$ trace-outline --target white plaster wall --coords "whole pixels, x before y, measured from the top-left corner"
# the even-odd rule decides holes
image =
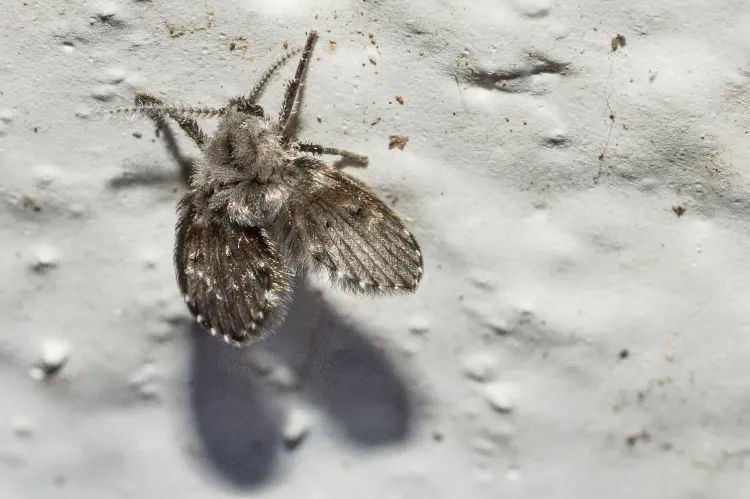
[[[750,497],[750,225],[750,113],[750,5],[739,1],[468,0],[464,1],[139,1],[85,2],[0,0],[0,498],[205,498],[209,497],[328,498],[696,498],[729,499]],[[300,137],[369,154],[369,168],[352,170],[403,215],[423,246],[426,277],[415,296],[372,300],[345,296],[323,282],[299,283],[291,315],[275,336],[248,349],[233,349],[193,326],[177,290],[171,263],[175,202],[183,189],[178,165],[146,119],[102,119],[97,112],[129,103],[138,88],[177,103],[217,106],[248,89],[288,43],[296,48],[311,27],[321,32],[299,111]],[[41,380],[34,366],[57,350],[70,357],[58,374]],[[272,80],[262,102],[273,113],[294,63]],[[404,151],[386,148],[392,134],[410,136]],[[283,439],[304,430],[308,437],[291,449]],[[611,38],[623,34],[628,45],[612,52]],[[198,152],[178,136],[187,161]],[[241,35],[248,43],[230,51],[230,40]],[[678,218],[674,206],[688,207]]]

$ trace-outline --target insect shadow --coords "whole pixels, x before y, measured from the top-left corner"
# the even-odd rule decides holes
[[[171,171],[167,172],[159,171],[151,165],[144,166],[134,171],[124,173],[111,178],[107,183],[107,187],[114,190],[119,190],[136,186],[154,186],[171,185],[178,181],[185,187],[190,188],[190,178],[194,172],[196,158],[185,154],[179,147],[174,131],[164,117],[157,117],[156,122],[156,138],[162,138],[168,151],[179,168],[178,172]]]
[[[399,442],[407,438],[412,430],[414,410],[409,390],[383,351],[372,343],[364,333],[333,310],[326,301],[303,282],[299,282],[296,296],[286,321],[273,336],[248,348],[237,349],[208,335],[195,322],[188,326],[193,345],[190,395],[193,421],[202,446],[201,458],[221,477],[235,487],[259,486],[271,478],[277,468],[284,445],[279,428],[278,405],[274,399],[274,389],[253,366],[253,358],[260,353],[267,354],[294,370],[299,383],[294,391],[326,413],[335,427],[356,445],[370,447]]]

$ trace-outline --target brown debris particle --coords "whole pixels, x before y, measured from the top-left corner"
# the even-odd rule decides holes
[[[619,34],[616,35],[616,36],[612,38],[611,43],[611,45],[612,51],[616,51],[619,47],[625,47],[626,45],[626,39],[623,35]]]
[[[404,98],[402,94],[397,94],[396,93],[395,98],[399,103],[399,104],[403,105],[404,103]]]
[[[680,217],[687,211],[687,206],[685,203],[681,203],[677,205],[672,205],[672,209],[677,216]]]
[[[231,39],[229,43],[229,47],[230,51],[241,50],[247,50],[248,46],[248,41],[246,37],[242,36],[236,36]]]
[[[282,43],[284,50],[288,49],[288,41],[286,40],[284,40],[283,45]]]
[[[368,34],[370,40],[373,45],[377,43],[376,40],[374,33],[371,30]]]
[[[398,149],[403,150],[406,144],[409,140],[407,136],[395,135],[391,135],[389,138],[389,150],[395,147],[400,148]]]
[[[330,51],[335,51],[336,49],[336,41],[331,39],[331,40],[328,41]]]
[[[21,199],[22,204],[24,208],[29,209],[37,213],[41,211],[41,207],[36,200],[31,197],[25,194]]]
[[[171,38],[177,38],[187,34],[192,34],[201,31],[205,31],[211,28],[213,25],[215,15],[213,11],[206,10],[205,17],[205,24],[197,26],[187,26],[174,24],[164,21]]]
[[[170,37],[175,38],[179,37],[185,34],[186,34],[187,30],[182,26],[167,23],[166,25],[169,31]]]

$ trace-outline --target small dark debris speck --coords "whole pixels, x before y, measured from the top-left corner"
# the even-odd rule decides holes
[[[633,447],[637,443],[640,441],[643,442],[647,442],[651,440],[651,436],[648,430],[644,429],[636,433],[630,435],[626,437],[626,443],[629,447]]]

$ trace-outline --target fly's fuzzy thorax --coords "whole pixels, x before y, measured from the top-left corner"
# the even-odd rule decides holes
[[[293,157],[282,143],[282,136],[276,124],[267,118],[256,118],[252,117],[246,122],[248,131],[252,134],[252,139],[254,143],[254,155],[255,165],[253,165],[252,171],[259,180],[265,181],[273,177],[281,175],[283,171],[289,164]]]
[[[215,134],[208,142],[205,152],[208,161],[214,169],[228,169],[227,175],[236,174],[238,178],[255,179],[261,182],[265,182],[275,175],[278,175],[292,158],[283,145],[281,140],[282,136],[276,124],[267,119],[247,114],[236,110],[228,109],[226,113],[221,117]]]

